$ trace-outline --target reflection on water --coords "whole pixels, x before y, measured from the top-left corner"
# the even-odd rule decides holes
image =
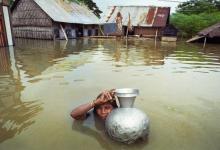
[[[0,134],[0,143],[8,139],[12,138],[17,134],[19,134],[28,127],[36,121],[32,120],[32,118],[39,112],[42,110],[39,103],[38,105],[36,101],[26,102],[22,102],[21,99],[21,95],[20,93],[23,88],[19,80],[14,77],[13,71],[16,72],[13,67],[13,64],[11,64],[10,57],[10,52],[9,48],[1,48],[0,51]]]
[[[179,45],[175,51],[176,52],[172,54],[167,58],[172,58],[176,59],[182,63],[188,65],[186,66],[182,66],[181,68],[189,69],[204,68],[206,69],[206,72],[213,71],[218,71],[220,63],[219,56],[220,58],[220,51],[214,47],[215,45],[210,46],[209,49],[202,49],[195,46],[189,45],[183,43]]]
[[[109,137],[108,136],[104,126],[104,122],[97,117],[92,113],[91,112],[85,121],[73,121],[72,128],[75,131],[90,137],[94,138],[99,143],[103,150],[104,149],[108,150],[115,149],[138,149],[143,149],[146,144],[147,144],[148,140],[146,138],[144,141],[140,139],[140,140],[135,142],[134,144],[128,145],[121,143],[117,142],[113,140]]]
[[[139,39],[128,39],[128,41],[120,39],[84,39],[64,41],[49,41],[17,39],[15,48],[0,49],[0,149],[17,150],[59,149],[124,149],[149,149],[154,150],[161,149],[168,150],[185,149],[204,150],[208,149],[215,150],[219,150],[220,146],[219,142],[220,136],[219,117],[220,109],[220,95],[219,91],[220,85],[220,46],[216,44],[214,45],[208,44],[204,50],[201,44],[187,44],[183,42],[173,43],[169,43],[157,42],[156,46],[153,40]],[[93,99],[103,89],[119,88],[121,87],[135,87],[140,89],[140,93],[134,105],[147,113],[151,120],[150,133],[148,141],[127,145],[115,142],[106,136],[105,131],[93,116],[84,122],[73,122],[69,115],[70,111],[79,104],[87,102]]]
[[[109,41],[101,41],[104,43],[102,43],[104,48],[110,55],[116,63],[116,67],[126,66],[143,65],[163,65],[164,63],[164,58],[172,52],[173,48],[177,47],[176,46],[175,44],[170,44],[168,50],[166,46],[161,47],[154,49],[156,48],[151,48],[154,47],[154,42],[151,41],[133,40],[127,42],[122,40],[118,41],[114,44],[113,45],[111,40]]]
[[[0,143],[10,138],[12,138],[17,134],[19,134],[24,130],[30,126],[35,123],[35,121],[31,119],[39,113],[42,109],[39,104],[36,103],[36,101],[30,102],[21,102],[8,107],[1,107],[3,106],[8,104],[6,103],[2,103],[5,101],[1,101],[2,106],[1,106],[0,122],[0,131],[1,135],[0,138]],[[6,99],[9,100],[10,102],[10,99]]]
[[[77,41],[68,41],[70,42],[63,41],[59,42],[47,41],[42,41],[40,40],[36,42],[37,41],[32,40],[18,39],[16,44],[16,48],[20,52],[16,53],[16,57],[18,64],[22,66],[21,69],[25,70],[28,75],[28,76],[33,77],[39,75],[45,70],[56,62],[62,61],[64,57],[67,57],[67,55],[73,53],[74,50],[74,54],[78,54],[81,50],[86,49],[86,45],[84,44],[82,40],[75,42]],[[93,43],[91,44],[95,44],[97,43]]]

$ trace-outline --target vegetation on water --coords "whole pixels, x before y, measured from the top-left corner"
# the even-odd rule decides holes
[[[171,15],[171,23],[179,29],[183,35],[187,37],[195,35],[195,34],[201,30],[218,22],[220,22],[220,1],[218,0],[190,0],[186,2],[181,3],[183,4],[178,5],[177,12]]]

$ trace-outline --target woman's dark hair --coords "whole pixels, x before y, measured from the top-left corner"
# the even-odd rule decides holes
[[[116,99],[114,98],[111,100],[110,100],[104,104],[109,103],[107,104],[111,104],[113,107],[114,108],[118,108],[118,106],[116,102]],[[102,103],[101,105],[95,106],[93,111],[96,115],[97,113],[97,109],[102,105],[103,105]],[[98,98],[102,95],[100,94],[96,97]]]

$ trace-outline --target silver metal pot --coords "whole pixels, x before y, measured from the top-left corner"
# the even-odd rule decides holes
[[[105,124],[107,131],[110,137],[117,141],[129,144],[134,143],[137,139],[142,138],[146,138],[149,132],[149,120],[147,116],[143,112],[138,109],[134,108],[119,108],[112,111],[107,118]]]
[[[136,97],[139,93],[138,89],[129,89],[125,88],[127,89],[116,89],[116,95],[118,99],[121,107],[114,110],[110,113],[106,119],[105,125],[107,132],[111,138],[112,138],[117,141],[129,144],[134,143],[137,139],[142,138],[146,138],[149,132],[149,120],[146,114],[140,110],[136,108],[132,108]]]
[[[137,95],[138,97],[139,93],[139,90],[137,89],[124,88],[122,89],[117,89],[115,90],[115,94],[117,97],[121,108],[129,108],[133,107],[134,102]]]

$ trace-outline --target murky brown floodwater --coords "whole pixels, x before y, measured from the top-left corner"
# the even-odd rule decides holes
[[[176,44],[172,43],[162,43],[158,42],[155,48],[154,42],[149,40],[129,40],[126,46],[126,41],[120,40],[83,39],[85,40],[76,40],[55,42],[51,41],[18,40],[16,47],[7,49],[1,48],[0,51],[0,150],[73,150],[100,149],[157,150],[220,150],[220,52],[220,45],[207,45],[206,49],[202,51],[202,44],[187,44],[180,42]],[[129,146],[111,141],[97,126],[93,120],[88,120],[83,123],[73,123],[69,114],[74,107],[80,104],[94,99],[101,90],[122,87],[135,87],[140,89],[140,96],[136,98],[135,106],[147,113],[150,118],[150,133],[148,141],[134,144]]]

